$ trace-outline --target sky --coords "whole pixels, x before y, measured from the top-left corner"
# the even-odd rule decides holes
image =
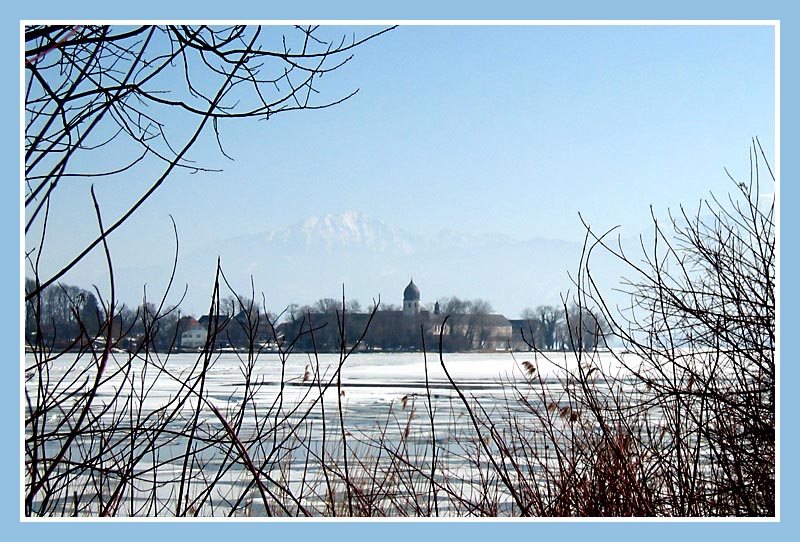
[[[220,172],[173,175],[112,239],[116,266],[143,260],[168,258],[174,249],[171,216],[179,232],[182,252],[198,251],[209,240],[280,229],[310,216],[356,211],[418,235],[448,229],[470,234],[500,233],[522,240],[537,237],[579,241],[584,232],[579,213],[598,230],[620,225],[622,234],[635,235],[649,227],[651,205],[658,214],[731,189],[725,168],[738,178],[748,177],[751,139],[758,136],[769,158],[775,157],[775,67],[774,32],[771,26],[436,26],[402,26],[358,48],[353,59],[321,82],[321,99],[335,99],[357,89],[355,97],[331,109],[282,114],[265,121],[246,121],[221,125],[222,144],[233,160],[221,156],[212,140],[203,140],[192,157]],[[64,186],[59,209],[54,209],[50,225],[56,236],[48,249],[55,263],[97,232],[85,181]],[[94,182],[107,221],[122,211],[153,181],[141,173],[120,183]],[[365,35],[376,27],[324,28],[331,35]],[[66,281],[83,286],[79,276]]]

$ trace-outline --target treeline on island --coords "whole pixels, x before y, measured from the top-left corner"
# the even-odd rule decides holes
[[[175,347],[179,329],[179,310],[175,307],[163,308],[146,301],[134,309],[124,304],[115,307],[113,318],[106,318],[107,312],[101,308],[102,302],[98,302],[98,296],[91,291],[72,285],[57,283],[41,289],[36,296],[28,300],[25,305],[25,346],[59,350],[68,349],[83,350],[93,345],[97,346],[105,341],[106,336],[110,336],[115,348],[130,348],[139,343],[154,351],[165,351]],[[26,294],[37,288],[36,281],[26,277],[25,284]],[[108,335],[104,332],[109,319],[113,330]]]
[[[439,298],[435,303],[427,304],[418,316],[412,317],[405,316],[397,305],[381,304],[369,310],[363,310],[357,301],[343,303],[331,298],[322,299],[309,306],[290,305],[285,320],[277,326],[278,338],[294,337],[296,348],[303,351],[338,351],[341,345],[350,346],[358,343],[364,350],[419,351],[432,347],[445,351],[528,350],[590,350],[606,346],[608,325],[598,314],[574,303],[560,307],[545,305],[524,309],[518,319],[508,319],[499,314],[494,314],[491,303],[483,299],[468,300],[452,296]],[[344,338],[340,332],[343,317],[345,333]]]
[[[334,352],[357,345],[362,351],[421,351],[427,347],[440,345],[444,351],[529,350],[589,350],[606,346],[607,324],[592,311],[574,304],[559,307],[544,305],[524,309],[516,320],[494,313],[491,303],[483,299],[468,300],[453,296],[440,298],[434,303],[426,304],[420,314],[410,317],[403,314],[398,305],[378,303],[366,308],[357,300],[339,300],[324,297],[309,305],[291,304],[280,314],[271,313],[250,298],[229,296],[221,300],[218,314],[198,316],[182,315],[179,307],[159,307],[146,301],[134,308],[122,303],[114,313],[111,336],[113,348],[135,352],[145,349],[157,352],[261,348],[266,350],[283,349],[305,352]],[[104,346],[106,317],[95,293],[77,286],[60,283],[45,288],[25,305],[25,339],[27,347],[44,347],[50,349],[79,349]],[[200,332],[203,340],[190,342],[185,334],[193,329]],[[26,291],[32,291],[36,286],[34,279],[26,278]]]

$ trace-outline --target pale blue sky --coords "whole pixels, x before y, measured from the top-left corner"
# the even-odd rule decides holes
[[[402,27],[360,49],[352,63],[335,76],[331,91],[361,88],[357,97],[335,109],[278,116],[271,121],[223,127],[223,141],[236,162],[215,161],[225,167],[224,173],[171,179],[149,212],[155,220],[169,208],[182,230],[191,227],[196,217],[222,213],[214,225],[220,235],[253,228],[273,229],[304,216],[348,210],[361,211],[414,231],[456,226],[471,233],[499,231],[517,236],[580,237],[579,210],[603,224],[623,222],[635,230],[646,226],[649,205],[692,203],[712,190],[727,190],[723,167],[745,174],[750,139],[755,136],[772,152],[774,125],[774,34],[770,27],[644,27],[436,26]],[[244,202],[248,208],[238,220],[236,210]]]
[[[414,233],[452,229],[474,234],[498,232],[520,239],[539,237],[580,240],[583,233],[578,211],[600,230],[620,224],[624,235],[636,235],[649,226],[651,204],[660,212],[683,203],[692,207],[709,193],[724,194],[730,187],[723,168],[742,178],[748,174],[748,152],[752,137],[759,137],[769,157],[774,157],[774,32],[771,26],[403,26],[360,48],[352,62],[322,81],[323,97],[334,98],[360,87],[356,97],[332,109],[279,115],[266,122],[230,123],[222,127],[222,143],[235,162],[222,158],[211,143],[198,146],[194,156],[210,167],[224,167],[221,173],[173,175],[138,214],[112,238],[117,267],[148,258],[167,258],[173,247],[169,213],[176,219],[184,254],[203,247],[206,240],[277,229],[312,215],[356,210]],[[88,198],[88,184],[75,183],[50,224],[64,238],[50,245],[51,254],[66,253],[97,232]],[[96,183],[107,223],[148,187],[152,179],[138,176],[124,183]],[[333,34],[371,31],[366,27],[325,29]]]

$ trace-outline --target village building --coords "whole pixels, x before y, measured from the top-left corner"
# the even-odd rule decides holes
[[[179,334],[180,340],[178,346],[183,349],[194,349],[203,348],[207,343],[209,324],[211,320],[211,326],[217,333],[217,339],[214,341],[216,346],[227,346],[227,341],[223,339],[220,335],[230,319],[228,315],[216,315],[211,318],[207,315],[202,315],[198,321],[192,317],[185,317],[180,319],[179,324]]]
[[[450,316],[445,320],[445,315],[440,315],[431,319],[431,333],[437,336],[441,334],[445,336],[463,338],[463,343],[466,349],[473,350],[508,350],[512,339],[513,329],[511,323],[506,317],[500,314],[456,314]]]
[[[201,348],[205,345],[207,336],[207,328],[197,320],[191,317],[186,317],[185,319],[181,319],[180,329],[184,330],[180,334],[180,339],[179,346],[182,348],[187,348],[192,349],[197,348]]]
[[[349,313],[342,319],[336,312],[306,314],[278,326],[278,333],[285,337],[298,337],[295,346],[300,349],[324,351],[338,350],[343,335],[349,348],[361,339],[359,348],[374,351],[419,351],[423,349],[434,350],[438,348],[440,337],[443,348],[448,351],[507,350],[512,336],[512,325],[503,315],[482,313],[445,314],[439,302],[435,303],[432,312],[423,308],[421,291],[412,279],[403,291],[401,310],[378,310],[375,314]],[[345,327],[343,334],[340,327],[343,321]]]
[[[437,337],[441,335],[450,339],[451,346],[458,350],[507,350],[512,336],[512,327],[510,321],[500,314],[471,313],[446,315],[441,313],[441,307],[438,300],[435,304],[433,313],[420,310],[421,293],[418,286],[414,284],[413,278],[403,292],[403,314],[408,317],[417,316],[422,326],[429,334]]]
[[[512,334],[510,342],[511,349],[515,351],[529,351],[533,350],[533,346],[536,334],[539,328],[539,324],[535,320],[521,319],[513,319],[509,321],[512,328]]]

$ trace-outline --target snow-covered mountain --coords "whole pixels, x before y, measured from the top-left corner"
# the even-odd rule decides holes
[[[424,236],[415,235],[377,219],[353,212],[306,218],[277,231],[253,232],[219,242],[211,242],[201,251],[181,256],[175,284],[188,286],[184,312],[201,312],[207,310],[218,255],[228,283],[242,295],[252,296],[251,276],[257,299],[263,293],[270,310],[278,312],[291,303],[307,304],[324,297],[341,298],[343,285],[346,297],[357,299],[366,307],[379,298],[383,304],[401,304],[403,289],[412,277],[421,290],[423,305],[443,296],[490,300],[496,311],[514,319],[524,307],[559,303],[561,293],[574,288],[567,273],[577,270],[581,251],[580,243],[548,239],[517,240],[507,234],[471,235],[451,229]],[[156,285],[169,274],[165,265],[138,270],[130,276],[142,275],[141,281]],[[224,284],[221,296],[229,295]]]
[[[348,246],[360,246],[380,251],[389,251],[400,250],[408,253],[412,251],[412,243],[402,231],[385,223],[354,212],[349,212],[338,215],[329,214],[321,217],[311,217],[278,231],[246,236],[242,241],[276,243],[289,246],[312,245],[322,245],[329,251]]]

